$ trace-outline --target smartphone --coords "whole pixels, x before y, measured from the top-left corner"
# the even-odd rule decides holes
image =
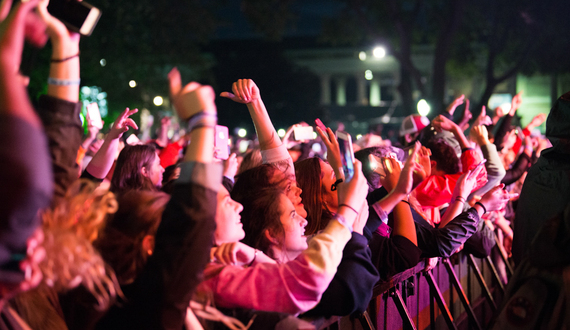
[[[475,173],[478,168],[482,167],[486,163],[487,159],[483,159],[477,166],[473,168],[473,169],[468,176],[468,178],[471,178],[474,173]]]
[[[295,140],[297,141],[304,140],[312,140],[314,139],[313,132],[313,127],[311,126],[302,126],[300,127],[294,127],[293,131]]]
[[[64,23],[69,30],[80,33],[81,35],[88,36],[92,33],[101,15],[101,11],[97,8],[83,1],[71,0],[50,0],[49,4],[47,8],[50,14]]]
[[[215,128],[214,151],[214,157],[217,159],[225,160],[229,158],[229,130],[227,126],[216,125]]]
[[[355,159],[353,150],[351,137],[350,134],[343,131],[336,131],[336,135],[339,146],[340,151],[343,170],[345,176],[345,180],[350,180],[354,174],[354,159]]]
[[[319,118],[316,118],[315,121],[316,126],[320,128],[323,132],[326,132],[326,127]]]
[[[88,123],[89,123],[93,126],[99,129],[103,129],[103,125],[98,105],[95,101],[86,106],[87,112],[87,117]]]

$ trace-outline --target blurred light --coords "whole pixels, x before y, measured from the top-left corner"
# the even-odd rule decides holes
[[[83,86],[82,88],[81,86],[81,93],[85,94],[86,95],[90,95],[91,93],[91,88],[87,86]]]
[[[503,114],[507,114],[510,111],[511,107],[511,103],[504,103],[499,106],[502,110],[503,112]]]
[[[160,96],[156,96],[153,100],[154,105],[156,106],[160,106],[162,105],[164,101],[162,97]]]
[[[238,131],[238,136],[243,138],[244,137],[247,135],[247,130],[243,128],[240,128]]]
[[[277,132],[278,136],[282,138],[284,137],[286,133],[285,129],[279,129]]]
[[[386,53],[386,51],[384,47],[378,46],[373,49],[373,56],[376,58],[381,58],[385,57]]]
[[[107,97],[107,93],[106,92],[102,92],[98,94],[97,97],[98,100],[102,100],[106,98]]]
[[[362,134],[357,134],[356,136],[356,140],[358,140],[362,138]]]
[[[385,124],[386,124],[390,122],[390,117],[389,115],[385,115],[381,117],[381,122]]]
[[[373,74],[371,70],[366,70],[365,73],[365,79],[368,80],[372,80],[373,78]]]
[[[354,128],[358,128],[359,124],[358,121],[353,121],[352,124],[353,129]]]
[[[430,106],[425,99],[422,99],[418,102],[417,107],[418,113],[422,116],[427,116],[432,108]]]
[[[361,61],[365,61],[367,59],[367,55],[366,52],[362,51],[359,54],[359,58]]]
[[[313,131],[313,139],[317,139],[318,135],[317,132]]]
[[[219,134],[218,133],[220,139],[225,139],[225,133],[222,131],[220,131]]]
[[[100,61],[100,65],[103,67],[105,67],[107,63],[106,60],[107,59],[101,59]]]
[[[321,144],[319,143],[314,143],[311,148],[312,148],[312,150],[316,153],[320,153],[322,150]]]
[[[240,140],[239,143],[238,149],[240,153],[245,153],[247,150],[249,146],[249,141],[245,140]]]
[[[137,85],[136,81],[132,80],[129,81],[129,85],[131,88],[135,88]]]

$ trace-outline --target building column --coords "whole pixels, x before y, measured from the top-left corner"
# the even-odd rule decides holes
[[[369,104],[368,99],[366,93],[366,81],[362,76],[361,74],[360,74],[355,75],[355,76],[357,87],[357,94],[356,101],[357,105],[365,105],[365,106]]]
[[[322,74],[321,76],[320,74],[321,92],[321,104],[324,105],[329,105],[331,102],[331,98],[330,87],[331,89],[330,82],[330,75],[326,74]]]
[[[380,83],[378,79],[373,79],[372,81],[371,79],[370,92],[370,101],[369,99],[370,106],[380,106],[381,98]]]
[[[335,79],[336,85],[336,104],[339,106],[345,106],[346,104],[346,80],[344,77],[340,77]]]

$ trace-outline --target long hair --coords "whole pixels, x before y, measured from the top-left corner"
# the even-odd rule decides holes
[[[307,213],[307,219],[308,223],[305,229],[306,235],[313,235],[325,228],[328,223],[333,216],[324,203],[324,189],[322,182],[320,159],[316,157],[312,157],[295,163],[295,170],[298,187],[302,189],[301,197]]]
[[[239,202],[243,205],[243,210],[241,213],[241,218],[244,225],[245,237],[242,241],[246,244],[260,250],[269,255],[272,242],[268,240],[265,234],[266,229],[274,237],[282,237],[284,234],[284,229],[280,219],[281,215],[280,204],[281,196],[285,196],[280,189],[275,189],[267,188],[265,189],[259,189],[254,193]]]
[[[155,235],[161,220],[161,216],[170,197],[166,193],[155,191],[148,191],[130,190],[118,197],[119,207],[117,212],[111,217],[99,238],[94,244],[108,264],[112,267],[115,272],[120,284],[127,284],[133,281],[145,265],[148,255],[147,251],[143,251],[142,242],[146,235]]]
[[[42,213],[43,229],[45,238],[42,245],[46,251],[46,257],[39,265],[43,275],[43,281],[58,292],[62,292],[80,285],[84,286],[98,300],[98,308],[105,309],[117,295],[123,296],[113,270],[108,267],[99,253],[94,248],[92,243],[98,236],[99,232],[104,225],[107,215],[115,212],[118,206],[114,194],[109,192],[101,193],[96,189],[98,185],[86,180],[78,180],[69,187],[65,195],[56,205]]]
[[[236,176],[236,182],[231,192],[231,198],[241,203],[241,201],[248,198],[248,195],[256,193],[257,190],[264,189],[282,189],[284,192],[285,184],[288,178],[279,174],[283,173],[275,166],[271,164],[263,164],[247,170]]]
[[[141,170],[144,168],[150,169],[154,161],[157,156],[155,148],[149,145],[136,145],[132,146],[126,146],[119,155],[111,181],[110,190],[115,193],[119,194],[129,190],[149,190],[156,191],[157,189],[150,179],[142,174]]]

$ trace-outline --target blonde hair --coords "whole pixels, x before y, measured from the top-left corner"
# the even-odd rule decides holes
[[[42,216],[44,236],[43,246],[46,251],[46,257],[40,264],[45,283],[60,292],[82,285],[95,297],[98,303],[98,308],[103,309],[109,306],[112,300],[118,295],[122,297],[122,293],[114,272],[106,264],[97,250],[93,247],[92,243],[98,236],[100,231],[104,226],[107,215],[117,211],[118,205],[113,192],[99,192],[95,183],[84,180],[79,180],[70,186],[65,195],[55,206],[43,212]]]

